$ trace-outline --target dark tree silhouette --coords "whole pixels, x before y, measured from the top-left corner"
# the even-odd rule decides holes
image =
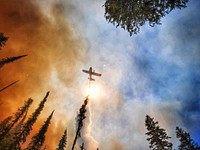
[[[1,134],[5,132],[5,131],[9,126],[12,119],[12,116],[10,116],[6,118],[0,123],[0,134],[3,135]],[[0,149],[6,150],[5,146],[6,146],[8,142],[7,141],[5,138],[4,139],[0,141]]]
[[[1,60],[0,61],[0,68],[4,66],[4,65],[15,61],[28,55],[20,55],[22,56],[18,56],[5,58]]]
[[[33,124],[36,122],[37,118],[40,114],[41,111],[43,110],[45,102],[47,101],[47,98],[49,94],[49,92],[47,92],[46,96],[44,98],[40,103],[38,107],[32,114],[28,119],[23,126],[23,128],[21,132],[11,145],[13,146],[9,148],[11,149],[15,149],[17,146],[18,144],[19,146],[20,142],[24,142],[26,141],[26,137],[30,134],[30,132],[32,129]]]
[[[0,93],[1,92],[13,85],[17,83],[18,82],[20,82],[18,81],[20,80],[16,81],[0,89]]]
[[[4,35],[1,31],[0,33],[0,49],[1,51],[1,47],[4,46],[8,38],[9,37],[4,36]]]
[[[83,128],[83,121],[86,117],[85,114],[87,110],[86,109],[87,103],[88,105],[88,100],[89,100],[87,96],[85,100],[84,99],[84,104],[82,106],[79,111],[79,114],[78,114],[76,119],[77,123],[77,128],[75,138],[72,146],[72,150],[74,150],[75,145],[78,138],[79,137],[81,137],[81,131],[80,133],[82,126]]]
[[[167,140],[172,137],[167,136],[167,134],[165,130],[165,129],[160,128],[160,125],[159,127],[158,122],[156,122],[152,119],[155,119],[150,117],[151,116],[146,115],[145,124],[146,127],[148,131],[146,134],[146,135],[150,137],[146,139],[148,140],[150,145],[149,148],[153,150],[172,150],[172,143],[168,142]]]
[[[10,116],[6,118],[0,123],[0,134],[1,136],[2,132],[4,132],[5,129],[8,128],[9,124],[12,119],[12,116]]]
[[[137,34],[139,31],[141,26],[143,26],[147,21],[151,27],[155,26],[155,24],[161,24],[160,22],[161,18],[170,13],[173,9],[177,8],[181,9],[186,7],[186,3],[190,0],[106,0],[104,5],[105,9],[105,13],[104,15],[107,21],[115,25],[117,26],[115,27],[122,26],[120,27],[126,30],[130,33],[131,37],[132,33]]]
[[[67,142],[67,130],[65,130],[63,135],[59,142],[59,144],[56,150],[64,150],[65,146],[66,148]]]
[[[32,115],[27,121],[24,125],[23,128],[23,130],[20,134],[20,139],[18,140],[25,142],[26,140],[26,138],[29,134],[32,129],[32,125],[36,122],[37,118],[40,114],[41,111],[43,110],[45,102],[47,101],[47,98],[49,94],[49,92],[47,92],[46,96],[44,98],[40,103],[38,107]]]
[[[53,111],[47,119],[44,124],[36,135],[32,137],[32,139],[28,146],[25,150],[38,150],[43,146],[45,139],[45,134],[50,124],[51,119],[53,115],[54,111]]]
[[[21,148],[20,144],[13,146],[15,145],[12,145],[15,140],[17,139],[19,134],[22,130],[23,125],[27,115],[28,111],[29,110],[27,110],[24,115],[20,122],[7,134],[5,139],[2,141],[5,142],[1,144],[0,148],[6,150],[14,149],[17,150],[21,150]]]
[[[182,129],[178,127],[176,127],[176,135],[180,142],[180,145],[178,147],[179,150],[200,150],[200,146],[198,146],[196,142],[193,141],[193,139],[191,139],[190,134],[186,132]]]
[[[5,136],[18,121],[21,117],[25,114],[32,103],[34,101],[31,99],[27,99],[29,100],[25,101],[24,105],[20,108],[18,110],[14,115],[13,120],[11,122],[4,130],[0,135],[0,141],[2,141],[2,140]]]

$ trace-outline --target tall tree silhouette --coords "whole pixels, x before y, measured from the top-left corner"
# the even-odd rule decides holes
[[[190,134],[186,132],[182,129],[178,127],[176,127],[176,135],[180,142],[180,145],[178,147],[179,150],[200,150],[200,146],[198,146],[196,142],[193,141],[193,139],[191,139]]]
[[[0,123],[0,134],[3,135],[1,134],[5,132],[5,131],[9,126],[12,119],[12,116],[10,116],[6,118]],[[5,150],[6,150],[5,146],[7,145],[7,141],[4,136],[4,139],[0,141],[0,149]]]
[[[143,26],[147,21],[151,27],[155,26],[155,24],[161,24],[160,22],[161,18],[170,13],[173,9],[178,8],[180,9],[186,7],[186,3],[190,0],[106,0],[104,5],[105,9],[105,13],[104,15],[107,21],[111,23],[117,27],[120,26],[124,29],[128,31],[131,37],[132,33],[137,34],[139,31],[141,26]]]
[[[172,150],[172,143],[171,143],[168,141],[167,140],[172,137],[167,136],[167,134],[165,130],[165,129],[159,127],[158,122],[156,122],[152,119],[155,119],[150,117],[151,116],[146,115],[145,124],[146,127],[148,131],[146,134],[146,135],[150,137],[146,139],[148,140],[150,145],[149,148],[153,150]]]
[[[24,142],[26,141],[26,137],[30,134],[30,132],[32,129],[33,124],[36,122],[37,118],[40,114],[41,111],[43,110],[45,102],[46,102],[49,94],[49,92],[47,92],[46,96],[44,98],[40,103],[38,107],[32,114],[28,119],[23,126],[23,128],[21,132],[18,137],[18,139],[17,137],[11,145],[13,146],[13,147],[9,149],[13,149],[18,145],[19,145],[20,142]]]
[[[32,103],[34,101],[31,99],[27,99],[29,100],[25,101],[24,105],[22,107],[18,109],[16,113],[15,113],[12,121],[11,122],[4,130],[0,135],[0,141],[2,141],[2,140],[5,136],[18,121],[26,112]]]
[[[8,38],[9,37],[4,36],[4,35],[1,31],[0,33],[0,49],[1,51],[1,47],[4,46]]]
[[[16,126],[12,129],[11,130],[4,140],[3,140],[4,142],[0,147],[5,150],[9,150],[13,149],[17,150],[21,150],[21,147],[19,143],[17,145],[13,145],[13,142],[17,139],[19,135],[22,130],[23,125],[27,115],[28,111],[28,109],[23,116],[23,117]]]
[[[24,125],[23,128],[23,130],[20,134],[20,139],[18,140],[25,142],[26,140],[26,138],[29,134],[32,129],[32,125],[36,122],[37,118],[40,114],[41,111],[43,110],[45,102],[46,102],[49,95],[49,92],[47,92],[46,96],[44,98],[40,103],[38,107],[33,113],[31,116]]]
[[[28,55],[19,55],[21,56],[10,57],[1,59],[0,62],[0,68],[4,66],[4,65],[15,61]]]
[[[80,138],[81,136],[81,131],[80,133],[82,126],[83,128],[83,121],[86,117],[85,114],[87,110],[86,109],[87,103],[88,105],[88,100],[89,100],[87,96],[85,100],[84,99],[84,104],[82,106],[79,111],[79,114],[78,114],[76,119],[77,123],[77,128],[75,138],[72,146],[72,150],[74,149],[76,142],[79,136]]]
[[[53,111],[47,119],[44,124],[36,135],[32,137],[32,139],[28,146],[25,150],[38,150],[42,147],[45,140],[45,134],[49,126],[51,119],[53,115],[54,111]]]
[[[67,130],[65,130],[63,135],[59,142],[59,144],[56,150],[64,150],[65,146],[66,148],[67,142]]]

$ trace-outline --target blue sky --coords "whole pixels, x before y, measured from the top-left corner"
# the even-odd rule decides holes
[[[175,132],[175,125],[179,126],[191,133],[193,138],[200,143],[200,85],[200,18],[199,20],[200,13],[198,10],[200,2],[196,1],[190,1],[187,8],[180,10],[175,10],[161,20],[162,24],[153,28],[146,25],[142,27],[140,33],[131,37],[127,32],[119,28],[116,29],[112,24],[108,24],[103,17],[103,9],[100,5],[104,2],[96,2],[87,1],[79,6],[78,1],[74,1],[74,6],[82,12],[80,20],[74,19],[75,24],[78,24],[77,29],[84,33],[83,37],[87,40],[90,46],[88,54],[91,57],[87,64],[88,66],[94,64],[97,69],[102,70],[104,64],[105,65],[104,70],[111,68],[115,70],[113,74],[107,77],[116,76],[116,84],[113,84],[122,96],[123,100],[119,116],[114,123],[110,123],[114,127],[119,128],[125,124],[129,126],[133,125],[132,122],[125,112],[133,113],[136,106],[134,104],[139,105],[140,109],[147,109],[154,112],[152,115],[158,121],[162,123],[164,121],[170,133]],[[109,78],[101,79],[110,84]],[[148,107],[142,105],[149,104],[150,103],[153,105]],[[177,117],[166,117],[169,115],[174,115]],[[107,119],[102,117],[105,122],[112,118]],[[124,141],[121,143],[126,143],[124,139],[118,138]],[[162,106],[165,109],[162,113]],[[167,122],[172,122],[171,126]],[[159,113],[163,114],[158,117]],[[174,107],[172,111],[170,107]],[[134,115],[138,115],[137,111]],[[143,113],[148,113],[143,110]],[[134,132],[134,129],[129,129]]]

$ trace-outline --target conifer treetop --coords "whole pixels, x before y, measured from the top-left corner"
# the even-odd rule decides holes
[[[200,146],[197,146],[199,145],[195,142],[193,140],[190,136],[190,134],[186,132],[182,129],[178,127],[176,127],[176,135],[180,142],[180,145],[178,146],[179,150],[200,150]]]
[[[24,142],[26,141],[26,137],[30,134],[30,132],[32,129],[32,125],[36,122],[37,118],[40,114],[41,111],[43,110],[45,102],[47,101],[47,97],[49,96],[49,92],[47,92],[46,95],[40,103],[38,107],[28,119],[26,123],[25,123],[23,127],[23,131],[21,132],[19,140]]]
[[[67,128],[64,132],[64,133],[62,137],[59,142],[59,144],[56,150],[64,150],[65,146],[66,148],[67,142]]]
[[[45,140],[45,134],[47,131],[50,124],[50,122],[52,118],[54,111],[52,111],[52,112],[46,120],[43,125],[40,129],[38,133],[34,136],[33,136],[31,141],[28,146],[25,150],[38,150],[42,147]]]
[[[148,136],[147,141],[149,141],[149,148],[153,150],[172,150],[172,145],[173,147],[172,143],[171,143],[167,140],[171,138],[172,137],[167,136],[167,134],[165,130],[166,129],[160,128],[160,127],[156,121],[155,123],[154,118],[149,117],[151,116],[146,115],[145,124],[146,127],[148,131],[146,134]]]

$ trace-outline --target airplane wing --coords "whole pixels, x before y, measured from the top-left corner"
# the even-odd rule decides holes
[[[89,74],[89,71],[87,70],[81,70],[84,72]]]
[[[101,74],[99,73],[92,72],[92,75],[99,76],[101,76]]]

